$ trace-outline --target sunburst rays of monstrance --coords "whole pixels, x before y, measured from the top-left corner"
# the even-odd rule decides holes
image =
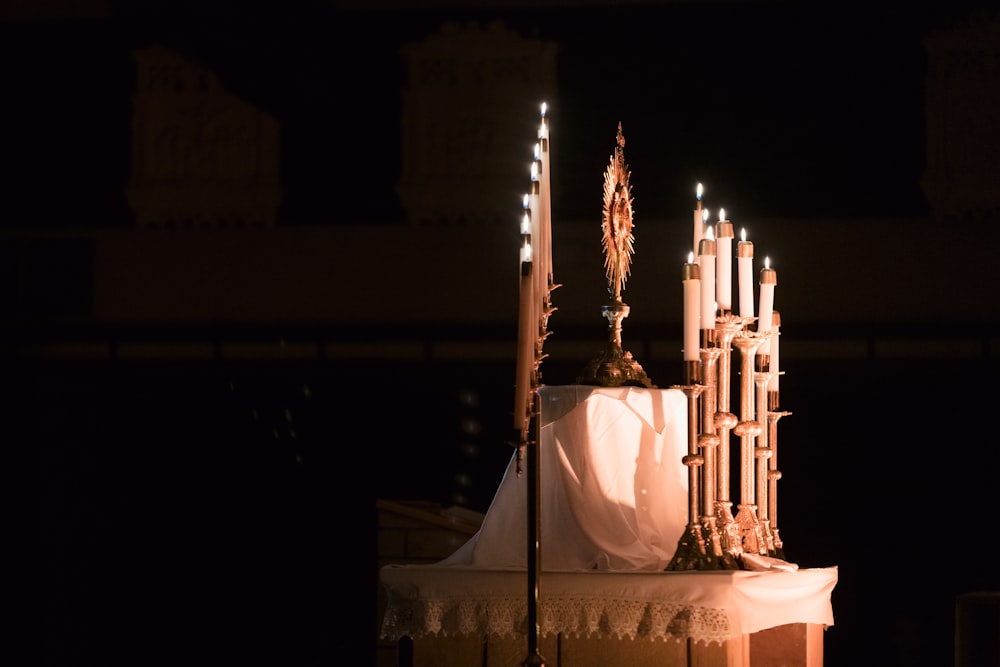
[[[622,293],[630,271],[631,259],[634,249],[632,194],[629,181],[630,173],[624,157],[625,139],[619,122],[614,150],[604,176],[604,200],[602,225],[605,274],[608,282],[609,302],[600,309],[608,323],[609,339],[603,348],[586,366],[577,381],[582,384],[610,387],[629,385],[651,388],[655,386],[631,352],[623,349],[621,336],[623,320],[629,316],[630,308],[622,299]]]

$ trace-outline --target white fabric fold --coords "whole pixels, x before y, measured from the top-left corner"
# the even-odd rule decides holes
[[[595,570],[612,571],[661,570],[669,563],[687,522],[687,470],[680,462],[686,451],[686,398],[681,391],[627,387],[611,388],[573,385],[541,388],[542,424],[540,463],[541,563],[549,571]],[[442,564],[492,568],[526,567],[527,476],[517,474],[513,456],[479,532]]]

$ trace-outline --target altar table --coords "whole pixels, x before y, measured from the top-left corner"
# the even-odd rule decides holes
[[[819,667],[822,663],[822,631],[834,623],[830,597],[838,576],[837,567],[805,568],[776,559],[756,558],[745,571],[665,571],[687,523],[687,468],[680,463],[687,450],[687,399],[681,390],[571,385],[541,388],[540,507],[539,650],[565,667],[614,664],[630,653],[626,664],[688,665],[739,667],[777,664]],[[413,664],[427,666],[520,664],[525,658],[528,598],[527,559],[527,475],[518,474],[514,455],[479,531],[451,556],[433,565],[389,565],[379,572],[388,600],[380,636],[386,640],[413,639]]]

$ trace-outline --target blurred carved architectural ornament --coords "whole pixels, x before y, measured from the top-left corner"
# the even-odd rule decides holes
[[[927,134],[927,162],[922,185],[934,219],[960,221],[995,220],[1000,213],[1000,71],[1000,13],[991,17],[974,17],[966,25],[929,37],[925,42],[928,60],[928,71],[926,83]]]
[[[553,100],[556,76],[555,43],[522,38],[498,21],[487,25],[446,23],[438,33],[400,48],[408,71],[402,110],[402,172],[396,189],[409,224],[423,225],[508,224],[517,211],[530,165],[531,146],[525,146],[524,136],[534,136],[538,100]]]
[[[277,120],[228,92],[214,74],[159,46],[133,52],[137,73],[132,112],[132,172],[126,196],[140,228],[237,228],[274,226],[281,197],[279,175],[280,126]]]

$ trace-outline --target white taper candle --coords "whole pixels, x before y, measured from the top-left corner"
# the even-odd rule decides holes
[[[696,361],[700,359],[699,342],[699,337],[701,298],[700,266],[694,263],[694,253],[689,253],[688,262],[683,265],[682,270],[683,305],[683,361]]]
[[[781,320],[778,310],[772,310],[772,326],[771,330],[774,334],[769,342],[770,348],[770,363],[769,370],[775,374],[769,379],[768,386],[768,390],[774,392],[779,391],[779,351],[780,329]]]
[[[716,298],[719,310],[725,312],[730,312],[732,308],[732,254],[733,232],[732,223],[725,218],[725,210],[720,208],[719,219],[715,226],[716,232],[717,257],[716,262]]]
[[[741,240],[738,244],[737,250],[739,305],[739,315],[743,318],[754,318],[754,304],[752,274],[753,256],[753,243],[746,240],[746,232],[744,228],[741,232]]]
[[[696,189],[696,207],[694,211],[693,226],[693,245],[692,249],[695,257],[695,262],[699,262],[699,245],[704,233],[704,220],[702,206],[703,187],[701,183],[698,183]]]
[[[700,329],[705,330],[715,330],[716,295],[715,290],[716,268],[716,243],[712,235],[710,226],[706,231],[706,237],[699,242],[699,264],[701,268],[701,290]]]
[[[770,267],[769,258],[765,257],[765,265],[760,272],[760,282],[759,311],[757,323],[757,331],[762,333],[769,331],[772,325],[772,316],[774,301],[774,292],[777,281],[776,271]],[[769,342],[764,342],[758,348],[757,355],[769,355]]]

